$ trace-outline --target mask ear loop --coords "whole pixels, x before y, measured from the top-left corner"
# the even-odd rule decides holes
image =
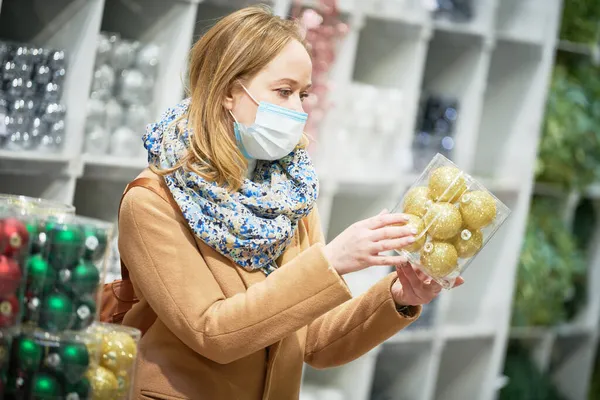
[[[254,101],[256,105],[260,105],[260,104],[251,94],[243,84],[238,80],[239,81],[237,81],[249,97]]]

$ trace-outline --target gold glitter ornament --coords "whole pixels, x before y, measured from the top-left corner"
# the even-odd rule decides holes
[[[122,371],[117,375],[118,387],[118,398],[121,398],[126,399],[130,389],[130,371]]]
[[[481,229],[492,223],[496,216],[496,201],[487,191],[473,191],[464,194],[461,198],[459,204],[460,213],[466,226],[472,230]]]
[[[454,202],[458,200],[463,193],[467,191],[467,185],[462,173],[458,168],[450,166],[436,168],[430,175],[429,180],[429,186],[430,194],[433,200],[441,202]]]
[[[458,254],[453,245],[447,242],[433,241],[425,244],[421,252],[421,256],[420,260],[427,273],[432,277],[438,279],[446,276],[453,272],[456,268],[458,263]]]
[[[109,332],[103,336],[101,365],[109,369],[117,374],[123,371],[128,371],[133,364],[135,360],[137,349],[134,339],[126,332]]]
[[[423,219],[427,230],[430,236],[435,239],[447,240],[457,235],[462,225],[462,218],[460,213],[456,206],[450,203],[433,203]]]
[[[407,193],[404,198],[403,212],[409,214],[415,215],[419,217],[423,217],[426,213],[429,206],[432,203],[430,195],[430,191],[428,187],[422,186],[411,188]]]
[[[117,378],[113,372],[101,366],[93,367],[87,371],[86,376],[91,386],[93,395],[92,400],[114,400],[117,398],[118,382]]]
[[[418,233],[414,235],[416,240],[415,242],[404,247],[403,250],[410,252],[417,252],[422,248],[426,241],[427,236],[424,232],[425,228],[425,225],[422,219],[415,215],[410,214],[406,214],[408,221],[405,225],[410,226],[417,229]]]
[[[469,258],[474,256],[481,248],[483,244],[483,233],[479,230],[475,230],[463,229],[451,242],[457,251],[459,258]]]

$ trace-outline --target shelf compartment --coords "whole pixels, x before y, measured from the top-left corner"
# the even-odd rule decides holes
[[[88,179],[127,182],[134,179],[140,172],[147,167],[148,163],[144,158],[123,158],[108,155],[104,156],[84,155],[83,160],[84,169],[83,176]]]
[[[416,400],[425,399],[427,387],[433,384],[433,378],[432,369],[434,369],[433,360],[434,355],[432,343],[396,343],[385,346],[378,356],[370,399],[375,400]]]
[[[93,180],[93,179],[80,178],[77,181],[73,202],[78,214],[107,221],[116,221],[118,213],[119,205],[122,194],[128,182],[122,181]]]
[[[507,306],[512,298],[512,282],[514,271],[509,258],[514,257],[521,239],[513,238],[520,222],[517,218],[511,216],[499,229],[477,256],[463,275],[466,282],[463,286],[454,289],[447,293],[449,296],[447,308],[442,315],[442,329],[459,330],[466,328],[477,330],[481,329],[494,331],[508,321],[509,310]],[[514,213],[518,199],[518,194],[496,193],[502,202],[508,206]]]
[[[484,88],[489,62],[489,54],[485,42],[480,38],[467,35],[436,31],[430,42],[423,81],[421,101],[425,101],[428,96],[433,95],[448,98],[455,98],[458,102],[458,116],[454,130],[454,139],[455,145],[452,158],[463,169],[470,171],[477,131],[480,119],[481,106]],[[418,120],[416,129],[420,128]]]
[[[435,400],[450,400],[481,399],[485,390],[485,384],[489,381],[488,376],[492,367],[491,362],[494,340],[490,338],[476,339],[458,340],[446,343],[442,353],[435,396]]]
[[[495,179],[503,179],[519,181],[530,179],[530,176],[523,176],[523,171],[530,171],[534,162],[544,106],[542,102],[545,97],[547,82],[542,70],[541,49],[508,42],[499,42],[493,51],[488,78],[488,84],[485,94],[482,114],[474,157],[474,171],[476,175],[486,176]]]
[[[0,174],[0,193],[18,195],[22,195],[37,198],[42,198],[63,203],[71,204],[73,196],[74,190],[75,179],[66,175],[49,176],[41,174],[31,175],[26,175],[20,174]]]
[[[172,107],[184,97],[183,85],[188,52],[191,47],[195,22],[195,12],[198,5],[193,2],[154,0],[105,0],[101,30],[105,32],[115,32],[125,39],[140,41],[142,43],[154,43],[160,47],[160,58],[155,85],[153,91],[153,103],[149,106],[153,119],[158,118],[168,107]]]
[[[546,40],[549,34],[550,25],[557,2],[556,0],[499,0],[498,5],[496,22],[497,37],[502,40],[542,45]]]
[[[365,2],[364,8],[365,14],[372,18],[382,20],[392,21],[409,25],[421,25],[425,24],[429,17],[429,13],[423,5],[421,0],[403,0],[399,1],[379,0]],[[341,0],[342,3],[349,0]]]
[[[555,341],[551,357],[549,371],[560,391],[565,395],[568,400],[575,400],[587,398],[595,355],[596,341],[595,335],[591,334],[579,335],[559,338]]]
[[[79,153],[83,137],[82,133],[85,122],[85,112],[81,111],[87,97],[92,77],[96,41],[100,25],[102,2],[98,0],[68,0],[46,1],[22,0],[5,0],[0,11],[0,39],[49,48],[65,50],[67,58],[67,74],[63,89],[62,102],[68,108],[65,121],[66,129],[61,156],[72,159]],[[45,172],[43,163],[39,163],[40,171]]]

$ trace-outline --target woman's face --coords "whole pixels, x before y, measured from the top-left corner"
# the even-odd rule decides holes
[[[311,79],[312,65],[311,60],[304,46],[296,40],[292,40],[284,48],[271,62],[249,81],[243,84],[257,102],[264,101],[297,111],[304,112],[302,102],[308,95],[308,90],[311,85]],[[236,90],[230,98],[226,99],[225,107],[231,111],[239,123],[247,125],[254,123],[258,106],[243,89]]]

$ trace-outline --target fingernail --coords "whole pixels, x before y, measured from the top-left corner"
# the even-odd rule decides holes
[[[413,243],[415,242],[415,238],[413,237],[409,237],[408,240],[409,243]]]
[[[410,231],[411,233],[416,235],[418,233],[418,229],[413,227]]]
[[[410,219],[407,215],[403,215],[402,219],[406,221],[409,221]]]

